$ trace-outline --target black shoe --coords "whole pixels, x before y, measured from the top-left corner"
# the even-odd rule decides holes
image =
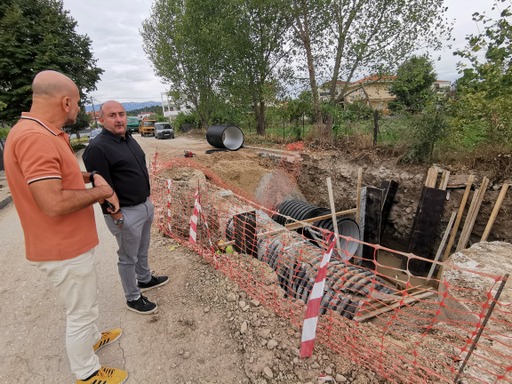
[[[140,282],[137,283],[137,286],[140,288],[141,292],[144,292],[151,289],[162,286],[168,283],[169,281],[169,277],[167,276],[158,276],[152,275],[150,281],[146,283]]]
[[[127,307],[128,309],[141,314],[151,314],[157,311],[158,308],[156,304],[148,300],[145,296],[141,295],[137,300],[129,301],[126,302]]]

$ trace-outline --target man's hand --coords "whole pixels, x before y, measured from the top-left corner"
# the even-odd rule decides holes
[[[107,202],[108,204],[107,212],[112,213],[118,212],[120,207],[118,198],[113,189],[99,173],[95,173],[93,177],[94,177],[94,188],[103,188],[107,191],[111,191],[98,201],[101,204]]]
[[[118,213],[120,208],[120,206],[119,201],[117,196],[114,191],[113,193],[114,194],[109,197],[104,199],[104,203],[105,201],[108,205],[107,210],[110,214]],[[101,202],[100,202],[101,204],[103,203]]]

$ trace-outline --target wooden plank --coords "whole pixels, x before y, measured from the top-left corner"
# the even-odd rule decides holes
[[[447,191],[428,187],[423,187],[422,193],[418,205],[411,232],[408,250],[409,252],[427,259],[433,259],[433,246],[436,241],[437,231],[444,209]],[[412,259],[408,263],[404,259],[403,269],[408,268],[411,273],[418,275],[425,275],[431,264],[423,260]]]
[[[481,241],[486,241],[491,230],[498,213],[500,209],[504,199],[509,187],[509,184],[504,184],[501,189],[498,197],[491,214],[482,236]]]
[[[478,215],[478,213],[488,186],[489,180],[487,177],[484,177],[481,186],[478,190],[474,195],[466,218],[459,241],[456,248],[456,251],[461,251],[459,250],[465,249],[468,242]]]
[[[334,196],[332,188],[332,184],[330,176],[326,179],[329,199],[331,212],[331,217],[333,225],[334,232],[336,237],[336,246],[344,262],[348,261],[348,259],[342,249],[340,242],[338,227],[338,226],[335,209]]]
[[[378,291],[371,291],[368,297],[371,300],[366,300],[365,304],[373,308],[377,308],[385,306],[389,303],[399,302],[404,296],[412,296],[423,292],[432,290],[432,287],[422,286],[414,286],[398,291],[394,294],[384,294]]]
[[[466,175],[462,174],[460,175],[450,175],[450,177],[447,184],[447,189],[461,189],[466,187],[467,185],[468,180],[471,175]]]
[[[439,189],[444,190],[446,190],[447,189],[448,181],[450,175],[450,171],[444,170],[443,169],[440,182]]]
[[[291,223],[285,225],[286,229],[291,230],[297,229],[300,228],[307,226],[311,226],[314,222],[322,220],[331,218],[332,216],[331,214],[327,214],[325,215],[324,215]],[[356,213],[356,208],[352,208],[347,210],[339,211],[334,214],[337,216],[344,216]]]
[[[452,212],[449,222],[446,228],[439,246],[433,261],[437,262],[439,259],[449,234],[451,230],[456,216],[456,212]],[[431,266],[430,270],[427,276],[427,281],[430,280],[433,274],[435,267],[436,263],[432,263]]]
[[[425,187],[434,188],[436,184],[438,175],[438,171],[437,167],[432,167],[428,169],[427,176],[425,182]]]
[[[360,217],[360,202],[361,196],[362,176],[362,169],[360,166],[358,169],[357,187],[356,192],[356,215],[355,220],[358,225],[361,223],[359,223]]]
[[[429,297],[435,294],[435,292],[431,290],[427,290],[420,292],[412,294],[402,300],[397,301],[388,305],[387,304],[381,307],[376,309],[369,312],[361,311],[364,313],[360,315],[358,311],[356,316],[352,319],[359,322],[375,317],[379,315],[393,310],[400,307],[417,301],[421,299]]]
[[[442,259],[442,261],[446,260],[450,254],[457,233],[469,195],[472,186],[474,181],[475,177],[474,175],[469,175],[468,179],[467,179],[465,191],[463,197],[461,201],[454,226],[453,226],[449,241]]]

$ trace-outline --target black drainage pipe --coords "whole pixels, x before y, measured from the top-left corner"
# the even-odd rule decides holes
[[[277,206],[277,210],[278,214],[274,215],[272,219],[282,225],[285,225],[291,222],[287,217],[300,221],[309,219],[320,216],[326,215],[332,213],[329,209],[316,206],[303,201],[290,199],[284,201]],[[358,225],[354,220],[347,218],[336,218],[338,233],[346,237],[350,237],[356,240],[360,240],[360,230]],[[333,220],[329,218],[312,223],[313,226],[334,232]],[[340,241],[342,249],[346,249],[349,254],[354,255],[360,245],[356,242],[351,242],[347,243],[342,237]],[[296,231],[311,239],[315,238],[308,227],[296,229]]]
[[[240,128],[232,125],[213,125],[215,126],[210,126],[206,134],[206,138],[209,144],[216,148],[225,148],[230,150],[235,151],[242,147],[244,141],[244,137],[243,133]]]

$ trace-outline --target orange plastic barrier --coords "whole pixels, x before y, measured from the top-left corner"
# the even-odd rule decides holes
[[[401,268],[403,260],[424,259],[340,235],[345,245],[335,251],[328,266],[316,337],[316,343],[322,343],[338,353],[340,359],[349,360],[374,372],[382,378],[394,383],[415,383],[446,382],[479,383],[512,382],[512,304],[498,298],[506,286],[508,275],[490,275],[475,269],[453,267],[439,279],[414,276]],[[247,193],[226,184],[216,175],[189,159],[176,159],[162,164],[156,156],[152,164],[153,201],[156,208],[156,223],[161,232],[194,249],[214,266],[228,276],[252,297],[296,326],[301,327],[306,304],[315,280],[328,232],[320,228],[311,228],[312,238],[304,236],[301,227],[292,232],[273,220],[278,213],[251,200]],[[374,257],[372,269],[358,256],[346,253],[355,241],[360,249],[363,243],[374,248]],[[199,191],[201,210],[197,216],[196,241],[190,242],[190,219],[194,212],[195,190]],[[436,273],[444,264],[438,263]]]

